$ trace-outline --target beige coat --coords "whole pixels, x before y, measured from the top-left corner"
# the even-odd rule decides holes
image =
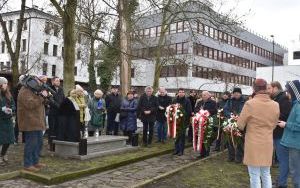
[[[35,94],[29,89],[24,87],[22,87],[19,93],[18,98],[17,115],[19,130],[22,131],[38,131],[45,130],[45,113],[44,100],[42,97]]]
[[[237,123],[240,130],[246,129],[245,141],[244,158],[243,164],[253,166],[271,166],[272,162],[273,146],[273,131],[275,128],[278,121],[279,115],[279,107],[278,103],[274,102],[267,94],[257,94],[254,98],[246,102],[241,113]]]

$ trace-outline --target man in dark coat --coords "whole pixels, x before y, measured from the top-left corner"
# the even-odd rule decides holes
[[[224,114],[226,118],[230,118],[231,116],[231,114],[238,115],[240,114],[243,108],[245,101],[245,100],[242,96],[242,90],[239,88],[234,88],[232,94],[232,98],[227,101],[224,107]],[[236,151],[231,141],[228,144],[227,142],[228,150],[228,161],[234,161],[238,163],[241,163],[243,159],[244,151],[243,147],[244,143],[241,143],[237,144],[237,146]]]
[[[289,171],[289,155],[288,148],[280,144],[283,134],[284,129],[277,125],[273,132],[273,137],[275,150],[277,159],[279,163],[279,175],[277,180],[278,186],[279,187],[287,187],[287,182]],[[278,102],[280,110],[280,115],[279,120],[282,121],[286,122],[290,113],[292,106],[291,102],[285,92],[283,92],[281,84],[277,81],[273,82],[272,82],[267,86],[268,92],[273,100],[277,102]]]
[[[197,99],[197,94],[195,90],[191,90],[190,93],[189,97],[188,98],[190,101],[192,109],[192,113],[194,113],[196,103]],[[188,130],[188,142],[190,142],[191,144],[193,137],[192,139],[193,135],[193,129],[191,124],[189,124],[188,127],[189,127]]]
[[[154,124],[156,120],[156,116],[158,107],[158,103],[157,96],[156,98],[153,94],[153,88],[149,86],[148,85],[145,89],[145,94],[143,94],[140,98],[138,105],[138,112],[141,120],[143,124],[143,142],[144,146],[147,146],[151,144],[152,142],[154,128]],[[148,136],[148,132],[149,130],[149,134]]]
[[[60,127],[58,126],[59,122],[58,123],[59,108],[63,101],[64,101],[65,97],[63,89],[60,86],[60,79],[57,77],[53,77],[51,81],[52,81],[52,85],[50,87],[57,93],[53,94],[53,99],[51,103],[49,103],[50,106],[48,118],[49,128],[48,139],[48,143],[51,143],[51,139],[55,139],[55,138],[58,134],[59,129]]]
[[[167,128],[165,112],[166,112],[166,108],[172,103],[172,98],[166,94],[168,93],[164,87],[160,87],[159,89],[158,100],[158,110],[157,114],[156,121],[158,136],[158,142],[162,142],[163,144],[166,140],[167,136]]]
[[[211,93],[207,91],[203,91],[201,97],[202,95],[202,100],[198,102],[197,103],[195,109],[195,113],[199,112],[201,109],[206,110],[210,113],[210,116],[213,116],[217,114],[217,105],[216,101],[212,100],[211,97]],[[202,158],[209,156],[210,151],[210,147],[208,148],[203,147],[202,151],[201,152],[199,157]]]
[[[185,139],[186,129],[187,127],[190,123],[190,119],[192,115],[192,108],[191,103],[189,99],[185,97],[185,93],[184,89],[180,88],[179,87],[177,96],[174,100],[173,103],[176,104],[180,104],[183,108],[185,112],[185,120],[184,127],[182,127],[180,132],[177,133],[175,143],[175,150],[174,155],[179,155],[179,156],[183,155],[185,144]]]
[[[220,109],[224,108],[224,107],[226,103],[229,99],[231,97],[230,92],[227,91],[223,93],[222,97],[218,103],[217,104],[218,108]]]
[[[118,92],[118,87],[116,86],[112,86],[111,93],[105,98],[107,113],[107,127],[106,134],[109,135],[118,135],[119,125],[119,124],[116,120],[117,114],[121,113],[120,112],[120,108],[122,100],[122,98],[120,94]]]

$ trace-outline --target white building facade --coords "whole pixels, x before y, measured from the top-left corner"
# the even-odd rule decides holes
[[[294,40],[289,43],[289,47],[288,60],[288,64],[291,65],[300,65],[300,36],[299,34],[299,38],[298,40]]]
[[[19,65],[19,69],[21,74],[27,73],[37,75],[45,75],[49,78],[56,76],[63,80],[63,60],[64,56],[63,35],[63,30],[60,23],[60,19],[48,13],[46,13],[36,8],[27,8],[25,14],[26,20],[24,24],[21,39],[21,44]],[[76,53],[76,59],[74,71],[75,75],[75,81],[86,83],[88,82],[88,74],[87,67],[89,55],[89,43],[88,38],[80,34],[77,34]],[[0,37],[1,44],[0,49],[0,73],[3,75],[9,75],[11,65],[10,56],[8,52],[6,43],[4,39],[4,35],[1,26],[0,29],[1,34]],[[15,45],[15,40],[17,33],[17,24],[19,17],[19,11],[3,13],[3,18],[6,24],[9,34],[13,44],[13,50]]]

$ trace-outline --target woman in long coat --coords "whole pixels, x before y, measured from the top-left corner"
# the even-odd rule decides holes
[[[251,188],[258,188],[262,187],[267,188],[271,188],[272,184],[270,172],[270,166],[272,165],[273,145],[273,131],[275,128],[278,121],[279,115],[279,105],[274,101],[270,98],[266,91],[267,84],[265,80],[261,79],[256,79],[253,88],[256,94],[254,98],[246,102],[238,119],[237,125],[240,130],[246,130],[245,140],[244,159],[243,161],[246,166],[247,164],[250,178],[250,182]]]
[[[127,97],[122,101],[120,111],[121,109],[120,116],[120,127],[124,134],[124,135],[129,137],[128,141],[129,145],[132,141],[132,135],[137,129],[137,109],[138,103],[134,97],[133,92],[129,91],[127,94]]]
[[[97,89],[94,93],[94,97],[88,102],[88,107],[90,111],[91,117],[90,126],[91,124],[91,131],[89,131],[89,135],[91,136],[90,132],[91,133],[94,132],[97,128],[100,133],[98,134],[100,135],[104,128],[105,117],[106,113],[106,106],[105,101],[103,98],[103,93],[101,90]]]
[[[12,115],[15,110],[15,104],[12,96],[8,89],[7,83],[8,83],[7,79],[3,77],[0,77],[0,145],[2,146],[0,158],[0,165],[6,164],[4,163],[8,161],[7,155],[7,151],[9,147],[9,145],[14,143],[14,130],[13,126]]]

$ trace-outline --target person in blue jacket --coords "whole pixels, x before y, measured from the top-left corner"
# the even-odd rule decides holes
[[[289,151],[289,167],[293,182],[294,186],[294,188],[300,188],[300,82],[299,80],[295,80],[287,83],[286,86],[287,91],[289,94],[291,98],[292,102],[292,109],[289,115],[287,122],[281,121],[279,121],[278,125],[283,128],[284,128],[284,132],[282,137],[281,142],[282,145],[287,147]]]

